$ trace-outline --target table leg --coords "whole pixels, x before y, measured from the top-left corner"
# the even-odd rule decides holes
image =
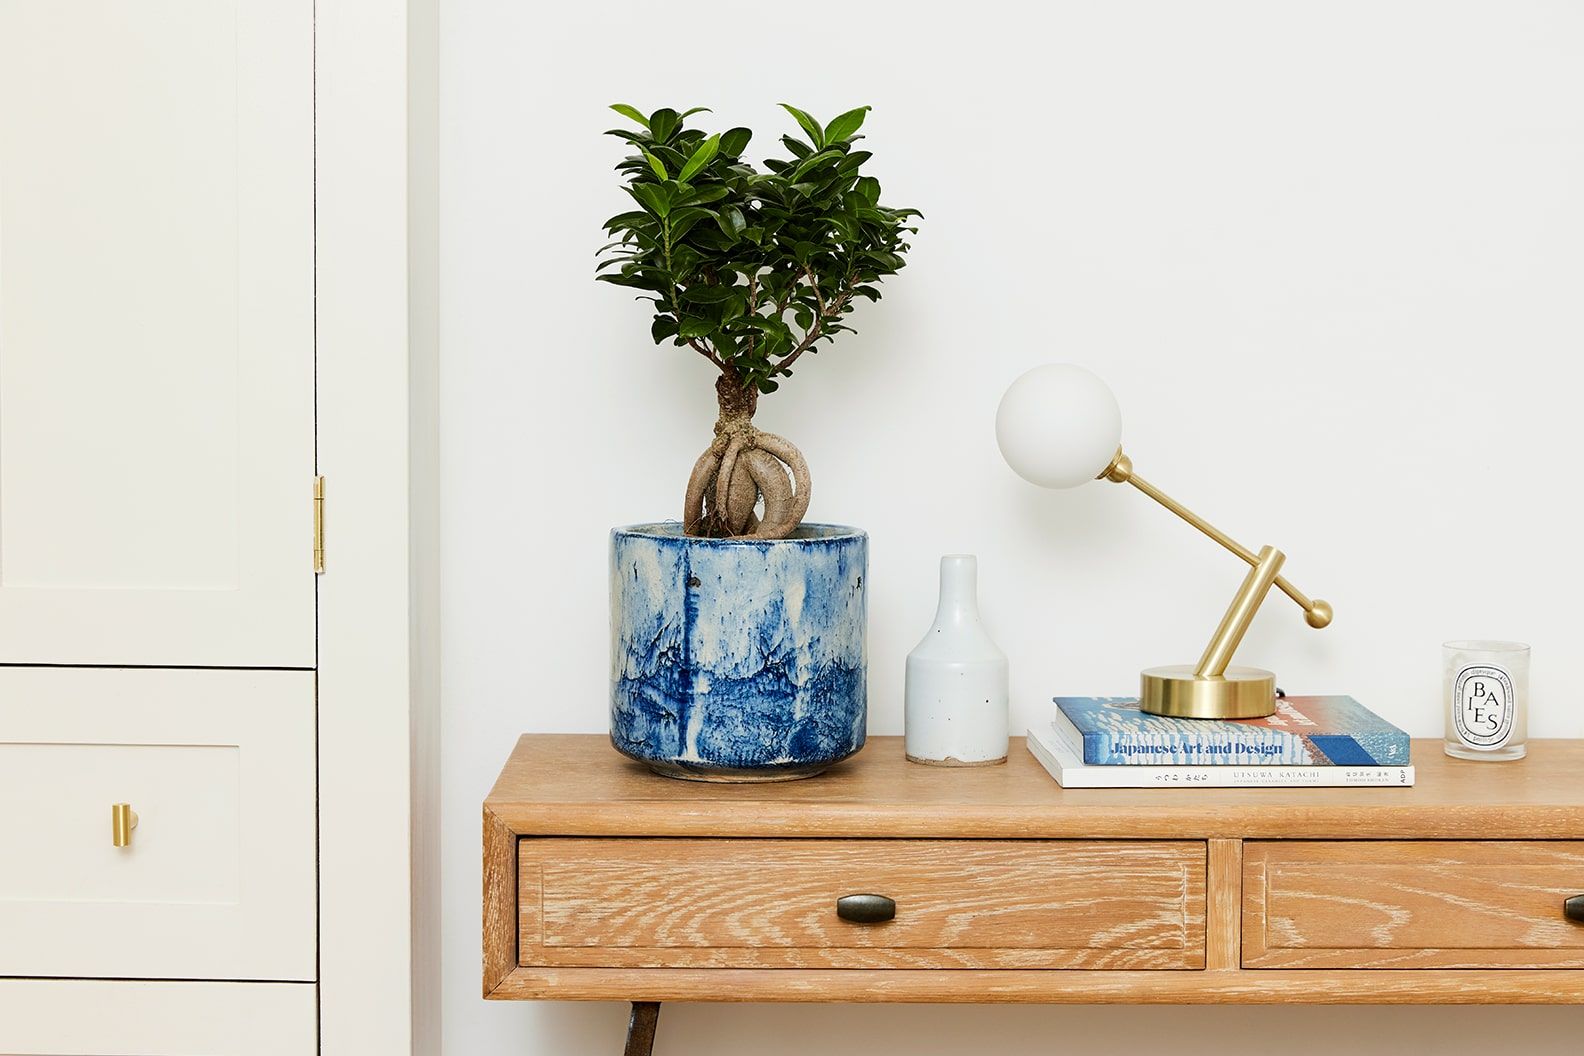
[[[660,1006],[660,1002],[632,1002],[631,1013],[624,1052],[624,1056],[651,1056]]]

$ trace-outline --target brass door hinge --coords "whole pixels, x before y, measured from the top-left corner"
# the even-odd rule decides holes
[[[313,572],[320,575],[325,570],[324,547],[324,494],[325,478],[321,475],[315,477],[313,488]]]

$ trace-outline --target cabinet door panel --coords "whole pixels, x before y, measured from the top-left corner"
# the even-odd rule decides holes
[[[0,875],[0,976],[312,980],[316,971],[314,674],[297,671],[134,670],[0,667],[0,841],[5,863]],[[126,846],[115,847],[112,806],[127,803],[138,817]]]
[[[0,663],[307,667],[314,663],[311,483],[313,468],[312,0],[56,0],[0,5]]]
[[[316,987],[311,984],[275,984],[194,982],[162,983],[39,980],[0,980],[0,1052],[45,1056],[314,1056],[317,1052]]]

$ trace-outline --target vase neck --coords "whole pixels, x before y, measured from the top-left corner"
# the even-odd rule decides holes
[[[936,623],[943,626],[950,625],[959,626],[979,623],[977,600],[977,559],[971,555],[946,555],[940,561],[940,587]]]

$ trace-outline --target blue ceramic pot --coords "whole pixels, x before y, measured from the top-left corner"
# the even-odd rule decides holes
[[[731,781],[779,780],[810,776],[861,749],[866,734],[866,533],[852,528],[807,523],[785,540],[688,538],[676,523],[615,528],[611,537],[611,737],[616,749],[668,776]]]

